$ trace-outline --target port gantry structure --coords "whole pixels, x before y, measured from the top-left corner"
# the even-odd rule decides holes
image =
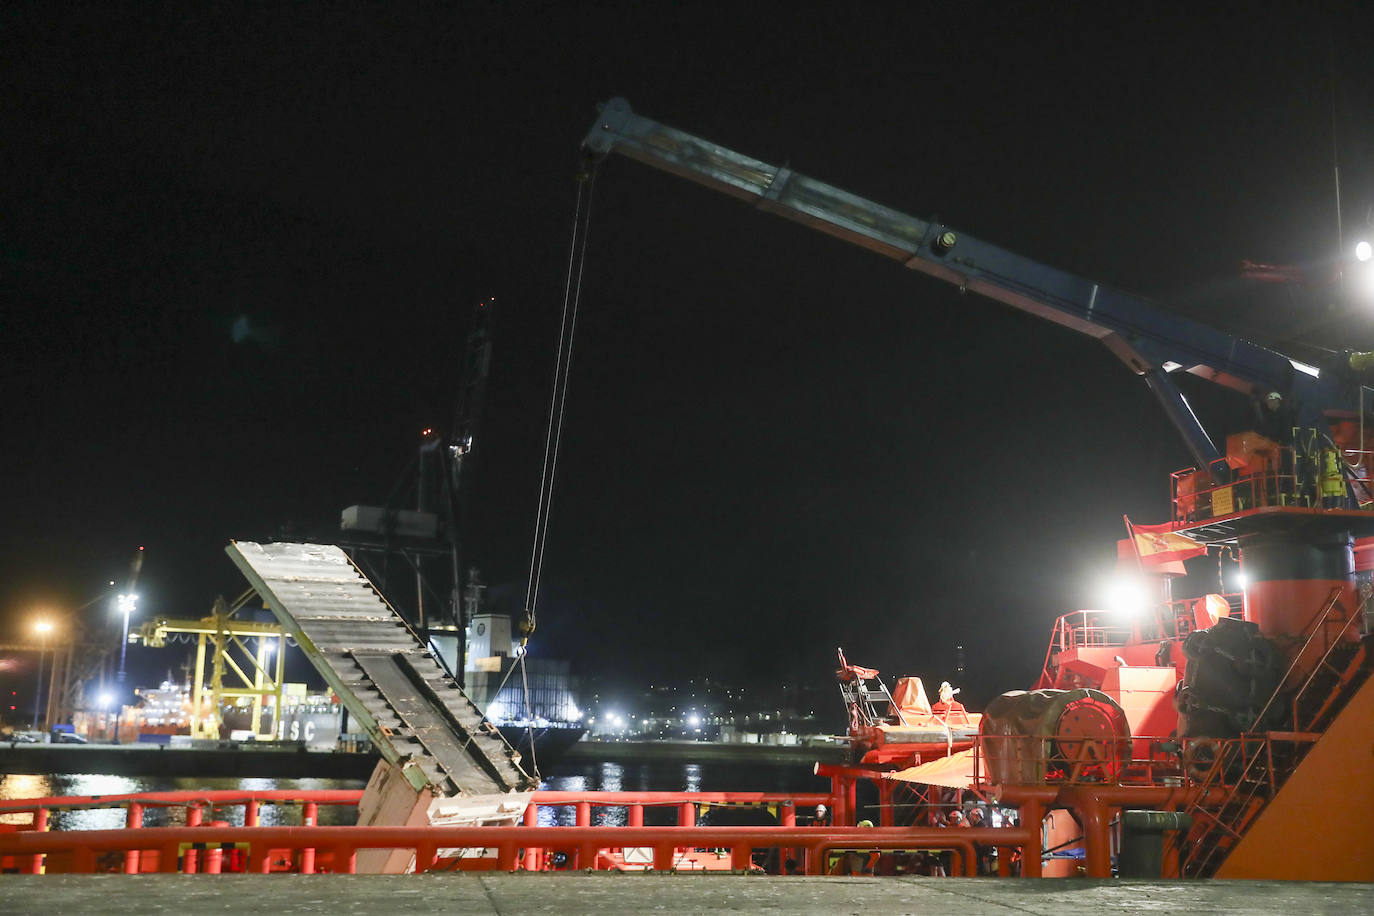
[[[130,633],[130,642],[139,642],[151,648],[166,647],[169,636],[195,635],[197,648],[191,699],[190,730],[192,739],[217,739],[221,737],[221,704],[248,697],[252,702],[250,728],[255,741],[276,741],[281,717],[286,641],[284,628],[278,622],[264,622],[241,619],[237,615],[255,596],[250,588],[231,603],[221,597],[216,599],[210,615],[197,620],[156,617]],[[271,698],[273,711],[271,728],[263,728],[263,700]],[[207,652],[210,664],[210,676],[206,677]]]

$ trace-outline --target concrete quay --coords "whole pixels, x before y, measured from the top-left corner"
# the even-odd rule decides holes
[[[957,914],[961,916],[1062,916],[1069,913],[1116,914],[1261,914],[1317,916],[1374,912],[1374,884],[1194,881],[1092,881],[1079,879],[777,878],[730,875],[589,874],[483,874],[406,876],[295,875],[147,876],[96,875],[6,876],[0,883],[0,912],[136,914],[238,912],[362,914],[401,913],[527,914],[546,913],[615,916],[622,914],[793,914],[885,916],[889,914]]]

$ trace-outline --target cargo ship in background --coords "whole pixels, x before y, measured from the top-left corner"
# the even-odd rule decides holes
[[[568,660],[545,658],[526,653],[512,635],[512,617],[478,607],[470,622],[463,684],[467,693],[529,765],[535,769],[562,756],[587,730],[577,692],[578,684]]]
[[[279,742],[313,751],[366,750],[366,735],[349,735],[346,731],[346,712],[332,689],[313,690],[304,683],[288,682],[282,685],[282,704],[279,716],[271,697],[257,699],[242,697],[221,703],[218,711],[219,737],[192,738],[193,691],[190,684],[165,680],[156,688],[134,688],[135,702],[115,711],[78,710],[72,715],[71,729],[89,742],[159,744],[172,747],[193,747],[224,742]]]

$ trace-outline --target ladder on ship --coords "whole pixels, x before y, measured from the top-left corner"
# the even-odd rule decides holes
[[[226,552],[330,686],[385,759],[400,770],[417,791],[428,786],[436,797],[484,795],[531,789],[536,784],[519,766],[519,756],[485,717],[424,642],[336,545],[232,542]]]
[[[1181,839],[1180,870],[1182,877],[1203,878],[1215,876],[1237,844],[1287,782],[1311,750],[1374,671],[1374,636],[1366,635],[1355,641],[1344,637],[1362,618],[1367,597],[1334,640],[1324,648],[1315,641],[1338,608],[1339,588],[1326,601],[1288,671],[1249,733],[1229,742],[1219,742],[1221,749],[1198,784],[1199,799],[1190,810],[1194,827]],[[1260,724],[1269,719],[1271,711],[1281,705],[1286,709],[1287,731],[1259,731]],[[1301,660],[1317,656],[1310,672],[1298,667]],[[1220,789],[1221,803],[1205,803]]]

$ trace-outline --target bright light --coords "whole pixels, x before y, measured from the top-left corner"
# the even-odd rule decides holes
[[[1369,241],[1361,240],[1356,244],[1354,252],[1357,260],[1361,262],[1369,262],[1374,255],[1374,248]]]
[[[127,617],[135,611],[139,595],[132,593],[118,595],[117,603],[118,610]]]
[[[1320,369],[1314,366],[1309,365],[1290,358],[1289,362],[1294,369],[1316,378],[1320,378]]]
[[[260,643],[263,655],[272,655],[276,648],[276,644],[275,640],[267,638],[260,638]]]
[[[1359,292],[1367,298],[1374,297],[1374,264],[1369,264],[1352,272],[1354,281],[1358,286]]]
[[[112,694],[107,692],[99,695],[98,702],[101,709],[108,709],[115,699]]]
[[[694,713],[688,716],[687,724],[694,729],[699,726],[701,720],[697,714]]]
[[[1248,586],[1248,578],[1244,572],[1238,571],[1232,576],[1232,581],[1233,585],[1237,590],[1242,591]]]
[[[35,623],[34,627],[35,631],[44,636],[48,633],[52,631],[53,627],[52,623],[46,620],[42,620]]]
[[[1109,610],[1127,614],[1138,614],[1147,608],[1149,601],[1147,590],[1141,580],[1130,578],[1119,578],[1108,581],[1104,590],[1106,605]]]

